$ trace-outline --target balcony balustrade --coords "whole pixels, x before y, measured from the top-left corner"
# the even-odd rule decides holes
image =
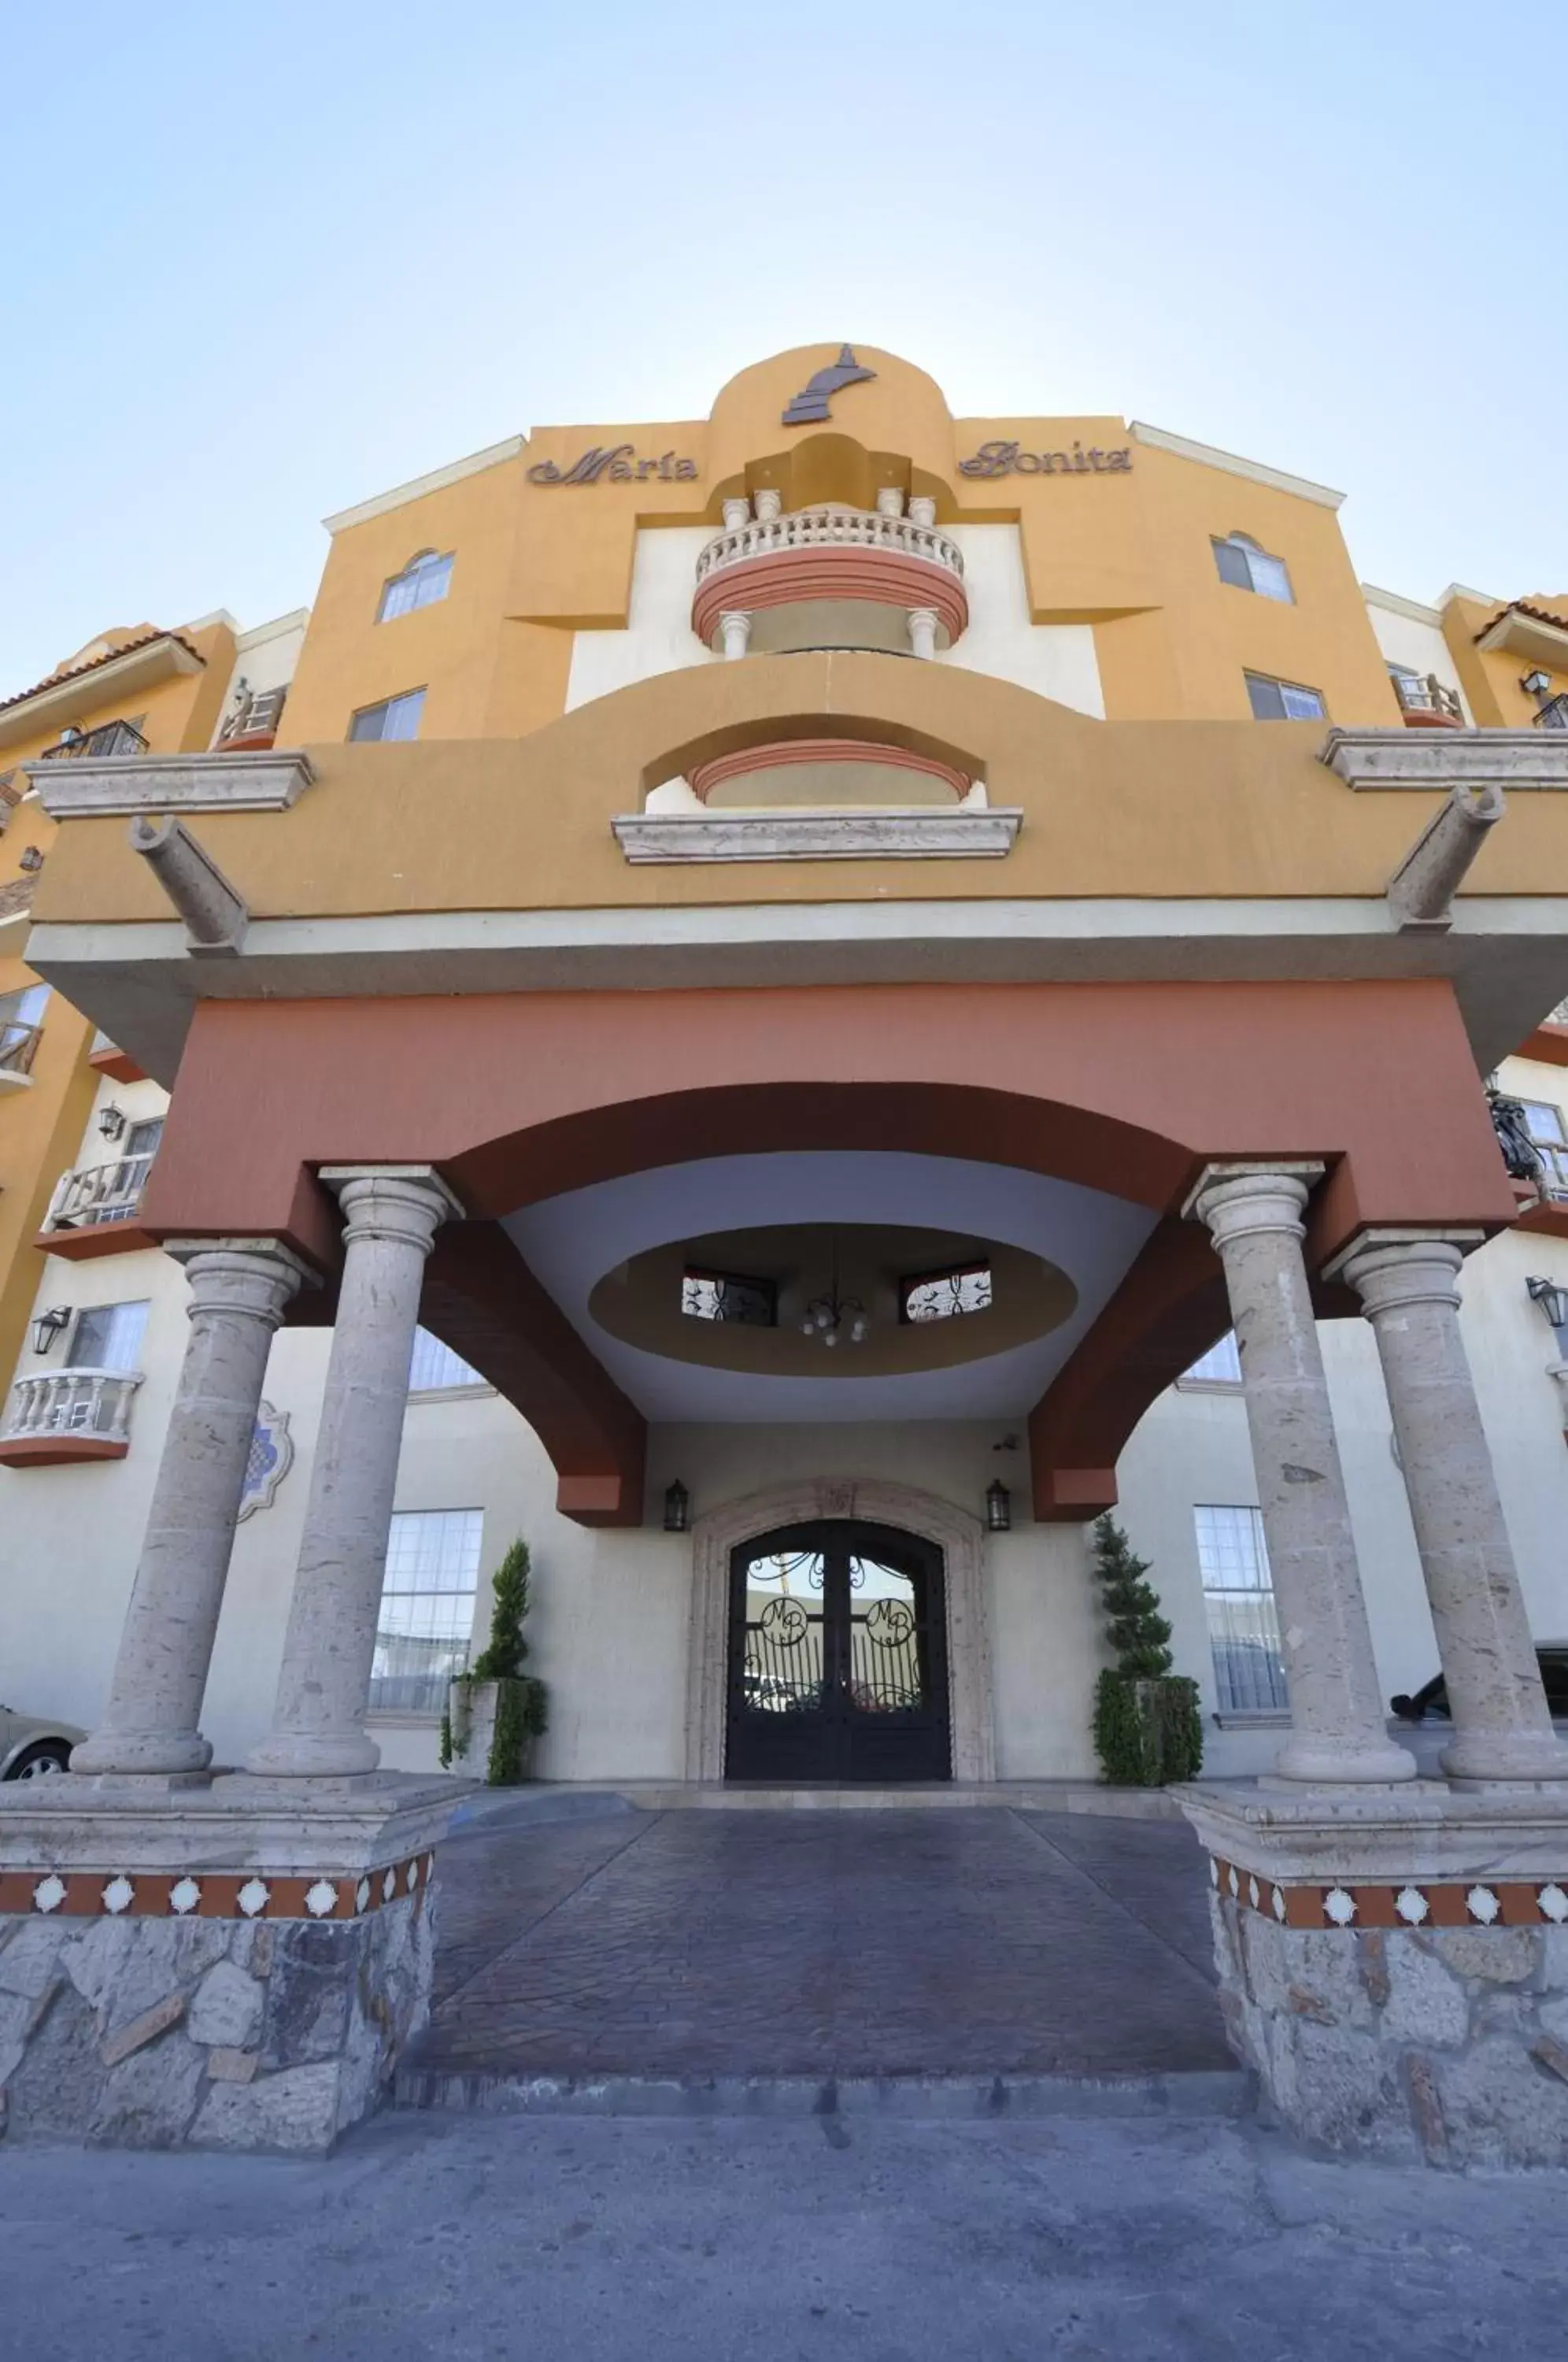
[[[909,518],[847,507],[823,506],[752,521],[720,533],[703,547],[697,559],[696,579],[700,586],[710,575],[758,557],[772,557],[790,550],[837,547],[884,551],[941,566],[961,580],[964,570],[962,556],[955,542],[934,527],[921,524]]]
[[[85,733],[67,730],[56,745],[41,751],[39,760],[139,756],[149,752],[148,741],[140,731],[125,720],[114,720]]]
[[[69,1461],[124,1457],[128,1449],[130,1422],[135,1393],[143,1382],[143,1373],[84,1368],[28,1373],[15,1379],[0,1427],[0,1464],[52,1464]]]
[[[707,645],[729,657],[818,646],[855,646],[929,657],[959,637],[969,618],[959,546],[931,521],[932,502],[916,502],[917,514],[903,514],[891,497],[873,511],[831,502],[778,513],[775,495],[760,493],[755,518],[744,501],[726,502],[726,526],[702,547],[696,563],[691,627]]]
[[[218,748],[226,751],[269,748],[274,742],[288,692],[286,685],[248,693],[224,720],[215,743]]]
[[[1568,693],[1559,693],[1542,704],[1533,718],[1535,726],[1549,729],[1568,731]]]
[[[1433,675],[1394,674],[1390,677],[1408,727],[1464,728],[1464,718],[1459,693]]]
[[[0,1021],[0,1077],[24,1081],[28,1076],[41,1034],[41,1027],[17,1021]]]
[[[45,1234],[132,1220],[138,1211],[156,1153],[155,1150],[64,1173],[56,1186],[44,1226]]]

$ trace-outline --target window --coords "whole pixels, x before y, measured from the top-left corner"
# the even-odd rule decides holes
[[[137,1369],[149,1308],[148,1299],[83,1308],[78,1314],[65,1362],[71,1367],[129,1373]]]
[[[1185,1385],[1239,1385],[1242,1378],[1237,1344],[1233,1331],[1228,1333],[1184,1373],[1178,1384]]]
[[[899,1291],[900,1319],[907,1323],[920,1323],[977,1312],[989,1308],[993,1302],[991,1268],[988,1263],[977,1263],[907,1277],[900,1281]]]
[[[1320,692],[1313,689],[1248,672],[1244,675],[1253,718],[1261,719],[1325,719],[1326,707]]]
[[[30,1066],[37,1043],[37,1028],[41,1024],[51,988],[39,982],[0,996],[0,1071],[26,1074]]]
[[[425,693],[424,687],[392,698],[377,705],[357,711],[352,717],[349,733],[349,741],[412,741],[417,737]]]
[[[1523,1101],[1523,1108],[1527,1130],[1543,1167],[1545,1187],[1551,1195],[1568,1198],[1568,1132],[1562,1109],[1552,1103]]]
[[[421,1328],[416,1330],[410,1367],[408,1385],[411,1394],[462,1387],[483,1386],[487,1385],[481,1374],[432,1334]]]
[[[384,585],[376,620],[381,624],[447,597],[453,566],[453,554],[439,555],[428,550],[416,555],[400,574],[390,579]]]
[[[1287,1707],[1288,1696],[1280,1654],[1278,1628],[1261,1515],[1255,1507],[1199,1505],[1193,1511],[1220,1711],[1231,1713],[1276,1712]]]
[[[701,1319],[771,1328],[777,1326],[777,1285],[772,1279],[745,1276],[695,1268],[687,1268],[682,1279],[681,1309],[684,1316]]]
[[[1222,582],[1286,603],[1294,603],[1293,591],[1285,561],[1264,552],[1260,546],[1244,534],[1233,533],[1224,539],[1213,538],[1211,543],[1219,573]]]
[[[370,1710],[437,1716],[446,1707],[447,1683],[466,1666],[471,1635],[482,1534],[483,1512],[475,1508],[396,1514],[392,1518],[370,1693]]]

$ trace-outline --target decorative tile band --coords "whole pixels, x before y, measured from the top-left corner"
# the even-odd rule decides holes
[[[256,1871],[149,1873],[106,1870],[0,1870],[0,1915],[144,1916],[260,1920],[350,1921],[427,1887],[435,1868],[433,1852],[362,1872],[290,1874]]]
[[[1309,1883],[1275,1882],[1212,1856],[1209,1859],[1211,1882],[1222,1895],[1292,1928],[1463,1928],[1568,1925],[1568,1874],[1560,1881],[1411,1881],[1394,1883]]]

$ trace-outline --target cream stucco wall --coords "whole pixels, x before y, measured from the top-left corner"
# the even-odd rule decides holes
[[[568,711],[653,675],[716,660],[690,627],[697,557],[712,535],[711,527],[704,526],[638,531],[635,539],[626,629],[580,630],[574,635],[565,704]]]
[[[1436,610],[1419,610],[1413,602],[1395,601],[1372,590],[1366,592],[1367,613],[1379,647],[1387,663],[1409,668],[1424,677],[1432,676],[1459,694],[1466,723],[1474,721],[1457,673]]]
[[[1001,679],[1099,719],[1106,713],[1092,624],[1038,624],[1032,623],[1021,539],[1017,525],[965,524],[945,527],[962,549],[969,606],[969,624],[956,644],[935,660]]]

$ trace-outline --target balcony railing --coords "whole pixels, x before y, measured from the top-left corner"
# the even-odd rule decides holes
[[[1551,729],[1568,731],[1568,693],[1560,693],[1542,704],[1533,718],[1535,726]]]
[[[216,744],[221,747],[239,742],[265,741],[270,744],[275,736],[288,692],[285,685],[248,694],[221,724]]]
[[[1437,677],[1394,674],[1390,677],[1399,705],[1408,719],[1450,726],[1463,727],[1463,712],[1458,692],[1441,682]]]
[[[0,1074],[21,1076],[29,1073],[41,1034],[40,1026],[8,1021],[0,1023]]]
[[[0,1428],[0,1445],[54,1436],[76,1435],[126,1446],[134,1396],[143,1379],[142,1373],[76,1368],[28,1374],[16,1378]]]
[[[55,1188],[44,1226],[47,1232],[131,1220],[138,1210],[156,1153],[154,1150],[63,1174]]]
[[[124,720],[114,720],[85,733],[67,731],[56,745],[43,750],[39,759],[49,759],[139,756],[148,753],[148,741],[139,730]]]
[[[801,510],[765,520],[755,520],[723,531],[706,545],[697,559],[696,579],[699,586],[709,575],[746,561],[794,550],[837,546],[880,550],[936,564],[961,579],[965,568],[958,545],[934,527],[920,524],[909,518],[845,507],[825,506]]]

